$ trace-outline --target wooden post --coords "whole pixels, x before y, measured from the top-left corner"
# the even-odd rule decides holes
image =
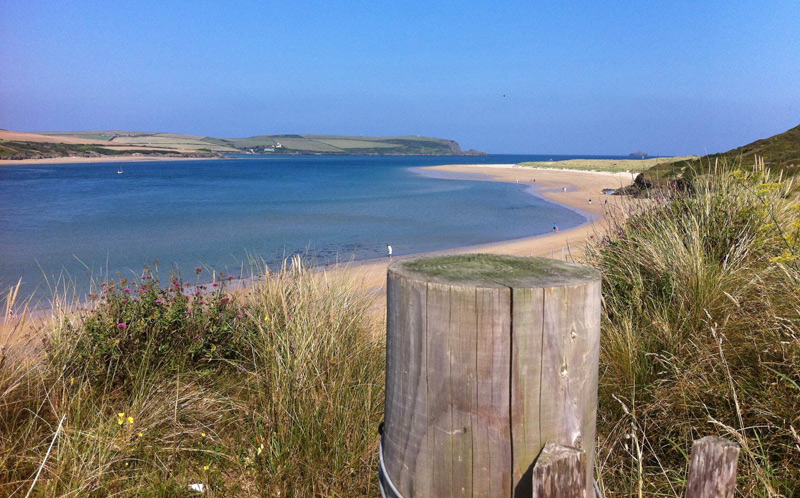
[[[550,259],[487,255],[459,255],[398,261],[389,266],[387,288],[387,358],[385,422],[383,436],[383,457],[386,474],[403,497],[447,496],[530,497],[534,461],[548,442],[584,450],[586,463],[586,497],[593,497],[593,470],[600,326],[600,274],[593,269]]]
[[[532,498],[581,498],[585,496],[587,483],[586,476],[586,460],[584,452],[573,448],[547,443],[537,459],[533,469],[532,482]]]
[[[735,490],[737,467],[737,461],[740,449],[736,443],[712,436],[708,436],[694,442],[692,447],[689,472],[687,481],[686,498],[733,498]]]

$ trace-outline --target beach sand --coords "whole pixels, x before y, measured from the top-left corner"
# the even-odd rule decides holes
[[[590,236],[603,229],[609,213],[624,212],[623,205],[634,201],[626,197],[606,195],[601,191],[628,185],[632,182],[632,173],[611,173],[607,172],[541,169],[506,164],[476,165],[463,164],[426,167],[420,169],[437,173],[454,173],[465,179],[465,174],[473,176],[477,180],[525,183],[535,188],[535,195],[580,211],[587,217],[587,222],[576,227],[555,232],[518,239],[420,254],[355,262],[334,267],[328,267],[324,270],[335,275],[343,272],[376,298],[373,309],[378,316],[385,315],[385,288],[387,268],[391,262],[416,256],[473,253],[484,253],[561,258],[570,261],[579,260],[582,250]],[[235,293],[247,292],[248,282],[246,278],[235,283],[230,290]],[[52,313],[40,308],[33,312],[33,316],[42,318]],[[0,323],[0,345],[9,325]]]
[[[587,222],[577,227],[527,238],[433,252],[424,255],[483,253],[562,258],[571,261],[578,259],[587,240],[597,231],[602,230],[608,214],[631,200],[626,197],[606,195],[602,193],[603,189],[613,189],[632,184],[633,178],[631,173],[619,173],[529,168],[508,164],[497,164],[475,165],[464,164],[426,167],[421,169],[436,172],[470,174],[481,180],[525,183],[535,187],[535,194],[552,201],[580,211],[588,218]],[[387,267],[392,262],[403,258],[395,257],[363,262],[356,262],[346,269],[371,292],[375,292],[381,307],[385,302],[385,284]]]

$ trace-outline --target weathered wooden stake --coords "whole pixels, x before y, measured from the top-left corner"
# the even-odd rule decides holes
[[[694,442],[692,447],[689,472],[687,481],[686,498],[733,498],[735,490],[737,467],[737,462],[740,449],[737,444],[727,440],[713,436],[707,436]]]
[[[587,483],[586,474],[586,460],[584,452],[573,448],[547,443],[538,458],[533,469],[532,482],[532,498],[581,498],[585,496]]]
[[[573,447],[585,452],[585,497],[593,497],[593,469],[600,325],[600,274],[593,269],[556,260],[489,255],[460,255],[399,261],[389,267],[387,289],[387,350],[386,399],[383,452],[386,475],[403,497],[487,496],[494,497],[531,496],[533,463],[547,442]]]

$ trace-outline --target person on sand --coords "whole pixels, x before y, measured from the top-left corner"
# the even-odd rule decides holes
[[[553,228],[552,226],[553,232],[557,232],[558,231],[558,227],[556,223],[553,223]]]
[[[391,259],[392,255],[392,251],[393,253],[392,247],[391,245],[387,245],[388,253],[388,255]]]

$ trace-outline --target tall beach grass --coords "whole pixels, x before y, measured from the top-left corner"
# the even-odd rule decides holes
[[[375,430],[383,415],[383,341],[367,309],[371,304],[356,282],[307,269],[297,260],[251,285],[245,293],[227,294],[223,285],[209,284],[209,292],[190,295],[180,278],[161,286],[153,272],[145,272],[139,281],[108,282],[89,310],[58,317],[39,332],[45,339],[34,352],[0,364],[0,496],[26,496],[39,467],[44,468],[35,487],[33,496],[168,496],[197,495],[187,486],[201,483],[214,496],[362,496],[376,493],[373,471],[377,458]],[[66,417],[51,453],[46,455],[61,417]]]
[[[800,206],[796,182],[758,166],[747,171],[719,163],[707,174],[692,176],[683,191],[664,190],[617,222],[588,249],[587,261],[603,270],[603,318],[601,348],[598,469],[607,496],[682,496],[691,442],[711,433],[736,441],[743,448],[739,463],[739,491],[742,496],[800,496],[800,274],[797,263],[800,252]]]

